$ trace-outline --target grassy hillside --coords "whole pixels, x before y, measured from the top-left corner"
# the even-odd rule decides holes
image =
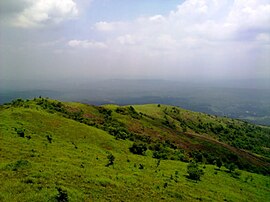
[[[169,106],[148,105],[122,107],[111,105],[100,107],[86,105],[78,103],[65,103],[41,98],[29,101],[18,100],[0,107],[0,201],[63,201],[67,200],[72,201],[173,201],[179,200],[188,201],[225,201],[267,201],[270,196],[270,177],[239,170],[230,172],[223,165],[220,170],[214,165],[210,165],[212,159],[212,164],[220,158],[224,164],[233,162],[247,170],[251,169],[265,174],[269,173],[269,147],[265,144],[269,142],[269,128],[252,125],[229,119],[219,118],[192,112]],[[213,129],[220,125],[227,129],[229,122],[233,125],[232,131],[242,131],[250,127],[259,144],[251,148],[249,152],[235,148],[222,132],[219,136],[209,128],[209,133],[203,129],[190,125],[199,123],[203,125],[210,123]],[[192,159],[198,161],[204,173],[199,182],[187,178],[187,162]],[[133,154],[130,150],[135,141],[147,147],[146,152],[142,155]],[[113,164],[109,166],[109,158],[111,153],[115,158]],[[263,143],[264,137],[268,142]],[[236,135],[236,139],[241,138]]]

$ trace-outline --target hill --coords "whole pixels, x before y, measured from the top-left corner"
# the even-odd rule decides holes
[[[149,105],[137,105],[120,107],[115,105],[94,106],[78,103],[67,103],[41,98],[23,101],[19,99],[0,107],[0,171],[0,201],[66,201],[105,201],[109,200],[116,201],[158,201],[162,200],[169,201],[181,200],[186,201],[208,200],[224,201],[266,201],[270,198],[269,163],[269,128],[253,125],[240,121],[193,112],[171,106],[153,104]],[[190,160],[196,161],[203,170],[204,174],[198,182],[187,177],[187,165]],[[222,166],[220,170],[214,164],[220,161],[228,168]],[[231,169],[232,165],[238,166],[242,171]],[[260,173],[264,175],[247,172],[248,171]]]

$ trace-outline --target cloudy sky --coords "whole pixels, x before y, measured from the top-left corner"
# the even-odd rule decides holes
[[[36,78],[44,79],[130,78],[187,79],[231,79],[270,78],[270,0],[264,0],[165,0],[35,0],[0,0],[0,79],[11,80],[20,80]]]

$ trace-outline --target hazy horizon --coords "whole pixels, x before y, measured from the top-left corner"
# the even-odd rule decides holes
[[[226,1],[204,0],[197,1],[193,0],[148,1],[84,0],[64,0],[60,1],[44,0],[0,1],[0,75],[1,85],[8,85],[13,81],[22,82],[36,81],[30,84],[39,86],[38,82],[65,80],[73,82],[84,80],[119,79],[156,79],[180,81],[204,81],[259,80],[270,80],[270,4],[268,0],[249,1],[232,0]]]

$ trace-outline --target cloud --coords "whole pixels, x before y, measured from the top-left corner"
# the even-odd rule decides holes
[[[94,20],[92,15],[82,15],[80,10],[80,17],[86,17],[78,22],[74,33],[74,23],[71,27],[67,24],[57,35],[53,29],[45,32],[26,31],[28,42],[22,41],[19,35],[5,34],[12,38],[7,42],[15,44],[10,50],[11,54],[9,62],[18,62],[19,60],[14,61],[14,52],[18,52],[16,40],[27,43],[26,47],[30,47],[29,40],[33,44],[28,52],[23,49],[21,58],[28,53],[27,67],[31,62],[34,54],[39,54],[33,69],[40,65],[43,57],[43,67],[62,68],[63,72],[68,73],[64,68],[68,67],[75,70],[72,74],[86,75],[87,71],[91,75],[111,76],[118,77],[124,76],[158,78],[190,78],[195,79],[203,77],[208,78],[237,78],[270,77],[269,61],[270,43],[270,0],[229,0],[225,1],[215,0],[185,0],[173,10],[162,15],[158,13],[152,16],[140,15],[133,20],[111,21],[100,20],[100,16],[95,16],[98,22],[91,24]],[[31,0],[19,1],[0,1],[0,9],[4,2],[14,2],[8,6],[7,11],[17,26],[29,28],[59,23],[78,16],[78,8],[83,8],[82,1],[86,4],[87,0],[65,0],[51,1]],[[35,47],[39,39],[46,41],[42,46]],[[7,48],[2,48],[2,53],[7,54]],[[47,7],[37,6],[46,2]],[[53,58],[49,65],[47,58]],[[57,2],[62,5],[69,1],[63,8]],[[56,60],[60,61],[56,66]],[[5,67],[11,67],[8,63]],[[58,41],[59,37],[64,39]],[[14,69],[19,65],[15,64]]]
[[[6,14],[7,20],[11,25],[24,28],[41,27],[47,25],[57,24],[70,19],[74,18],[78,15],[78,11],[76,3],[72,0],[57,0],[59,1],[51,0],[22,0],[17,2],[17,4],[14,3],[14,0],[12,0],[8,3],[2,3],[3,9],[5,8],[7,9]]]
[[[107,45],[105,43],[101,42],[92,41],[82,40],[70,40],[68,43],[69,46],[73,48],[79,47],[80,48],[91,49],[89,48],[96,49],[103,49],[107,48]]]
[[[99,22],[95,24],[95,28],[100,31],[113,31],[115,28],[115,23],[108,23],[104,21],[100,22]]]
[[[117,38],[117,42],[118,42],[122,45],[135,45],[139,43],[141,40],[142,42],[142,38],[139,38],[133,35],[128,34],[126,35],[120,36]]]
[[[122,30],[127,29],[125,28],[129,25],[125,22],[111,22],[102,21],[95,23],[94,28],[99,31],[104,32],[109,32]]]
[[[155,15],[151,17],[150,16],[149,20],[155,22],[164,22],[165,18],[161,15]]]
[[[143,72],[145,64],[151,64],[157,67],[161,65],[162,61],[167,61],[168,66],[172,66],[176,72],[200,72],[203,70],[209,74],[218,75],[237,73],[236,75],[241,76],[241,72],[248,72],[253,75],[259,68],[266,69],[269,64],[263,62],[260,54],[253,54],[256,52],[266,55],[269,51],[269,47],[264,44],[269,43],[270,21],[270,4],[268,0],[230,0],[226,1],[210,0],[186,0],[174,10],[165,15],[157,15],[146,17],[141,17],[129,22],[97,22],[95,27],[97,32],[105,32],[105,43],[110,44],[111,54],[116,56],[122,53],[125,58],[121,59],[130,65],[127,60],[133,61],[135,53],[138,60],[145,60],[141,64]]]

